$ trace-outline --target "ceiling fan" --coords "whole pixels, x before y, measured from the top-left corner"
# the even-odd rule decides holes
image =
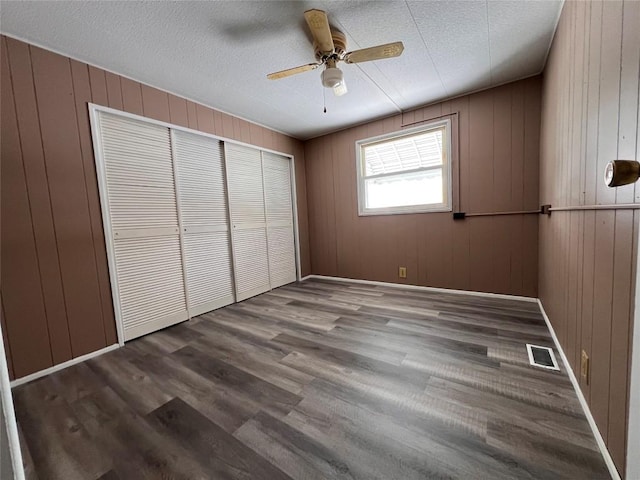
[[[271,80],[276,80],[300,73],[316,69],[324,65],[325,69],[322,73],[321,80],[324,87],[333,89],[335,95],[340,96],[348,93],[343,73],[336,65],[340,60],[349,63],[358,63],[400,56],[404,49],[403,42],[395,42],[349,52],[346,51],[346,38],[343,33],[330,28],[326,12],[314,8],[305,12],[304,16],[314,39],[313,45],[317,62],[272,73],[266,76]]]

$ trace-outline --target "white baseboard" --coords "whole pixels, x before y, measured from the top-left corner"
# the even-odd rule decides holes
[[[314,278],[321,279],[340,281],[363,284],[376,285],[394,288],[399,288],[425,291],[441,293],[446,293],[459,294],[484,297],[523,301],[535,303],[538,301],[537,298],[531,297],[491,293],[443,288],[422,286],[409,284],[403,284],[365,280],[319,275],[312,274],[304,277],[301,281]]]
[[[539,307],[553,339],[556,348],[560,354],[562,361],[576,393],[592,431],[605,462],[611,475],[614,480],[621,480],[619,473],[607,448],[603,438],[590,411],[588,404],[582,392],[578,381],[560,344],[552,325],[540,300],[538,300]]]
[[[450,293],[516,300],[538,303],[545,322],[550,332],[556,348],[560,355],[563,363],[595,438],[613,480],[622,480],[609,453],[605,443],[599,431],[576,377],[560,344],[542,303],[539,299],[528,297],[468,291],[383,282],[317,275],[309,275],[301,278],[301,281],[315,278],[349,282],[354,283],[384,286],[388,287],[446,293]],[[54,366],[14,380],[10,384],[12,388],[32,381],[68,367],[74,365],[121,347],[118,343],[97,351],[78,357]]]
[[[541,301],[537,298],[520,296],[468,291],[450,289],[383,282],[376,281],[362,280],[312,274],[301,279],[301,281],[314,278],[349,282],[361,284],[378,285],[387,287],[446,293],[470,295],[493,298],[497,298],[513,300],[518,300],[538,303],[544,319],[553,339],[555,346],[561,357],[563,363],[592,431],[605,462],[613,480],[622,480],[591,413],[588,405],[573,371],[559,342],[552,325],[545,311]]]
[[[99,350],[77,357],[67,361],[17,379],[13,380],[10,384],[12,388],[19,386],[50,374],[56,372],[87,360],[96,357],[121,347],[118,343]]]
[[[0,436],[0,456],[4,455],[8,450],[9,454],[10,471],[8,475],[14,474],[12,476],[14,480],[25,480],[25,475],[23,466],[21,449],[10,384],[7,362],[7,357],[5,356],[4,343],[2,330],[0,327],[0,414],[3,418],[1,423],[6,430],[0,434],[3,438],[6,433],[7,441],[7,445],[5,445]],[[4,470],[4,464],[1,468]]]
[[[628,423],[627,430],[627,452],[626,479],[640,479],[640,447],[640,408],[637,407],[640,405],[640,254],[636,247],[635,283],[633,323],[630,370],[629,401]]]

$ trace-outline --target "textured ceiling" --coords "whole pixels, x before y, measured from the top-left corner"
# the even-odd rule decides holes
[[[2,1],[0,5],[0,32],[67,55],[303,139],[432,102],[536,74],[542,70],[563,0],[373,1],[343,1],[218,1],[200,2],[184,1],[144,2],[136,1],[50,2]],[[323,94],[319,69],[277,81],[266,80],[267,73],[315,61],[303,14],[310,7],[328,11],[330,23],[347,35],[348,51],[400,40],[406,46],[402,57],[355,65],[340,64],[350,93],[338,98],[326,89],[327,114],[323,113]]]

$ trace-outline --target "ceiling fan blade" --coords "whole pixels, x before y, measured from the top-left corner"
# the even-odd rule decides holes
[[[354,51],[346,54],[343,60],[348,63],[360,63],[375,60],[400,56],[403,51],[404,47],[402,42],[395,42],[377,46]]]
[[[320,62],[316,64],[309,64],[296,67],[276,72],[268,74],[267,79],[274,80],[283,78],[315,69],[322,65]]]
[[[334,51],[334,45],[332,35],[328,21],[327,15],[323,10],[312,9],[305,12],[304,15],[306,21],[308,25],[319,51],[323,53],[330,53]]]

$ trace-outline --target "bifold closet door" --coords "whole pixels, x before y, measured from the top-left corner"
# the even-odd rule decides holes
[[[235,302],[231,260],[231,250],[223,149],[221,142],[214,139],[173,129],[172,134],[174,159],[182,235],[188,309],[192,317]]]
[[[268,251],[270,281],[271,289],[296,281],[296,264],[292,200],[291,167],[289,158],[266,152],[262,152],[263,170]]]
[[[263,181],[261,155],[259,150],[225,142],[225,154],[230,214],[231,219],[234,273],[237,302],[269,290],[270,286]]]
[[[173,166],[169,129],[98,111],[98,139],[102,162],[98,167],[104,170],[99,176],[103,206],[107,213],[105,235],[111,235],[111,272],[116,314],[121,322],[125,341],[188,319],[182,262]]]

